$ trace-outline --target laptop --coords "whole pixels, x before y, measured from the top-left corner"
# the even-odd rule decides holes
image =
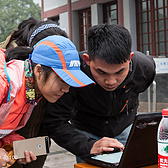
[[[144,166],[156,164],[158,163],[157,142],[157,130],[162,116],[162,112],[151,112],[147,113],[138,113],[135,117],[130,133],[128,137],[124,151],[120,152],[114,152],[107,154],[99,155],[95,155],[91,154],[86,156],[83,156],[82,159],[86,162],[102,167],[109,168],[131,168]]]

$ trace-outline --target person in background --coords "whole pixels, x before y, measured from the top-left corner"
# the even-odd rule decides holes
[[[88,154],[100,154],[113,151],[114,149],[123,150],[132,124],[138,108],[138,95],[147,89],[155,78],[155,64],[153,58],[137,51],[133,52],[131,50],[132,42],[130,33],[125,27],[115,24],[99,24],[101,25],[96,25],[90,28],[88,32],[88,51],[84,51],[80,53],[81,70],[97,83],[96,84],[81,88],[77,88],[71,87],[69,92],[65,94],[55,103],[48,103],[44,119],[44,125],[49,135],[57,144],[71,152],[77,156],[77,163],[82,162],[81,157]]]
[[[33,17],[31,17],[27,19],[22,21],[18,26],[18,30],[14,31],[10,36],[8,36],[6,40],[0,43],[0,48],[6,49],[15,47],[20,46],[28,46],[33,47],[37,42],[46,37],[50,35],[59,35],[68,38],[68,36],[66,32],[59,27],[56,23],[51,20],[44,21],[40,21]],[[17,131],[16,132],[23,136],[25,138],[31,138],[39,136],[44,136],[48,135],[44,128],[43,129],[42,120],[43,120],[46,103],[47,102],[44,96],[34,108],[32,113],[28,121],[25,126]],[[46,159],[46,155],[42,155],[44,156],[37,156],[37,160],[33,162],[23,165],[16,162],[10,167],[12,168],[30,168],[35,167],[42,168],[44,164]]]

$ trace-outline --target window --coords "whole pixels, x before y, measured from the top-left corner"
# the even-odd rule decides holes
[[[88,9],[80,10],[79,13],[79,27],[80,31],[79,29],[80,37],[80,51],[87,50],[87,35],[89,27],[91,27],[91,8],[86,8]]]
[[[55,17],[47,18],[49,19],[55,22],[56,22],[57,25],[60,25],[60,22],[59,15],[57,16],[53,16]]]
[[[110,21],[112,22],[110,23],[114,23],[117,24],[118,22],[118,13],[117,0],[113,0],[112,2],[106,3],[103,5],[103,11],[104,19],[104,23],[106,23]]]
[[[138,50],[144,53],[147,51],[154,56],[164,56],[168,57],[168,0],[136,0],[137,20],[137,41],[138,47],[137,45]]]

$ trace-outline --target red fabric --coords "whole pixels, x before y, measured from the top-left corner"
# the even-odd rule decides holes
[[[13,132],[1,139],[0,140],[0,147],[4,146],[2,145],[10,144],[14,141],[16,140],[20,140],[25,139],[24,137],[18,134],[13,131]]]

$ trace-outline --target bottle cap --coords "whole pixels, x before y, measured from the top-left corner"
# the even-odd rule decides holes
[[[164,116],[168,116],[168,109],[162,109],[162,115]]]

